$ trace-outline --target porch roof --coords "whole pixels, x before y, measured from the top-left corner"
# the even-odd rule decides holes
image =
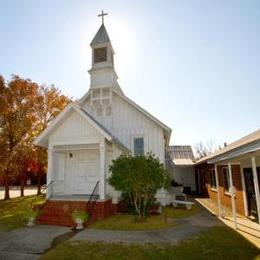
[[[258,154],[259,151],[260,153],[260,128],[252,133],[248,134],[250,135],[245,136],[238,140],[230,144],[218,151],[208,156],[202,158],[195,163],[199,164],[204,162],[213,163],[229,160],[250,154]]]

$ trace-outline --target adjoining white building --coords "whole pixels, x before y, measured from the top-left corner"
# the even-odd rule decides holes
[[[172,171],[170,171],[171,176],[170,174],[171,179],[175,181],[178,184],[183,186],[187,193],[188,192],[196,192],[197,190],[195,178],[194,161],[195,163],[194,153],[193,155],[192,147],[188,145],[182,146],[184,145],[172,145],[174,146],[169,146],[168,149],[169,156],[172,161]]]

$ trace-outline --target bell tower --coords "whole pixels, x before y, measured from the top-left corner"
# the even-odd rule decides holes
[[[118,77],[115,71],[114,64],[114,51],[110,40],[104,24],[104,15],[103,10],[102,13],[98,16],[102,16],[102,23],[98,31],[92,41],[90,45],[92,49],[92,66],[89,71],[90,77],[90,86],[91,106],[93,115],[97,117],[109,117],[112,113],[112,99],[113,95],[112,91],[113,89],[123,94],[123,93],[117,81]]]
[[[108,15],[103,13],[98,16],[102,16],[102,23],[98,31],[92,41],[90,45],[92,49],[92,66],[89,71],[91,80],[90,85],[90,89],[103,88],[113,88],[123,93],[117,82],[118,77],[115,71],[114,64],[114,51],[110,40],[104,24],[104,15]]]

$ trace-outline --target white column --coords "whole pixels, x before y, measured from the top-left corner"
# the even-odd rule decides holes
[[[259,185],[257,173],[256,162],[255,157],[251,157],[252,166],[253,176],[255,192],[257,208],[258,217],[258,221],[260,224],[260,202]]]
[[[101,200],[105,200],[106,196],[106,148],[105,139],[103,139],[100,143],[99,147],[100,155],[100,173],[99,192],[100,198]]]
[[[52,180],[53,182],[53,152],[54,154],[53,149],[54,148],[50,147],[48,149],[48,164],[47,181],[47,185],[51,183]],[[51,197],[53,192],[53,186],[49,186],[47,190],[46,191],[47,195],[46,193],[47,199]]]
[[[240,163],[240,172],[241,178],[242,188],[243,194],[244,210],[245,216],[248,216],[248,207],[246,194],[246,190],[245,181],[243,169],[242,165]]]
[[[233,184],[232,167],[230,161],[228,164],[228,168],[230,181],[230,185],[231,191],[230,189],[231,195],[232,211],[233,218],[234,224],[235,229],[237,229],[237,224],[236,211],[235,194],[235,189]]]
[[[215,170],[215,175],[217,190],[218,206],[218,216],[221,217],[222,217],[221,202],[221,197],[219,183],[218,172],[217,165],[214,166]]]

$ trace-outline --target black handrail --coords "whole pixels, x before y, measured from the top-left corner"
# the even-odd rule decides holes
[[[44,187],[41,187],[40,194],[36,194],[38,195],[32,200],[31,205],[31,209],[33,209],[36,199],[41,195],[42,195],[42,193],[43,191],[48,189],[48,188],[54,184],[54,181],[52,181]],[[44,203],[43,205],[37,210],[41,210],[44,206]],[[51,195],[50,198],[52,195],[51,193]]]
[[[52,181],[44,187],[42,187],[40,193],[41,193],[46,190],[46,192],[48,188],[54,184],[54,181]],[[52,193],[51,196],[53,195]]]
[[[90,220],[91,217],[95,206],[96,204],[96,202],[99,197],[99,195],[95,195],[95,193],[99,183],[99,182],[98,180],[91,194],[87,203],[87,211],[89,215],[88,221],[89,220]]]

